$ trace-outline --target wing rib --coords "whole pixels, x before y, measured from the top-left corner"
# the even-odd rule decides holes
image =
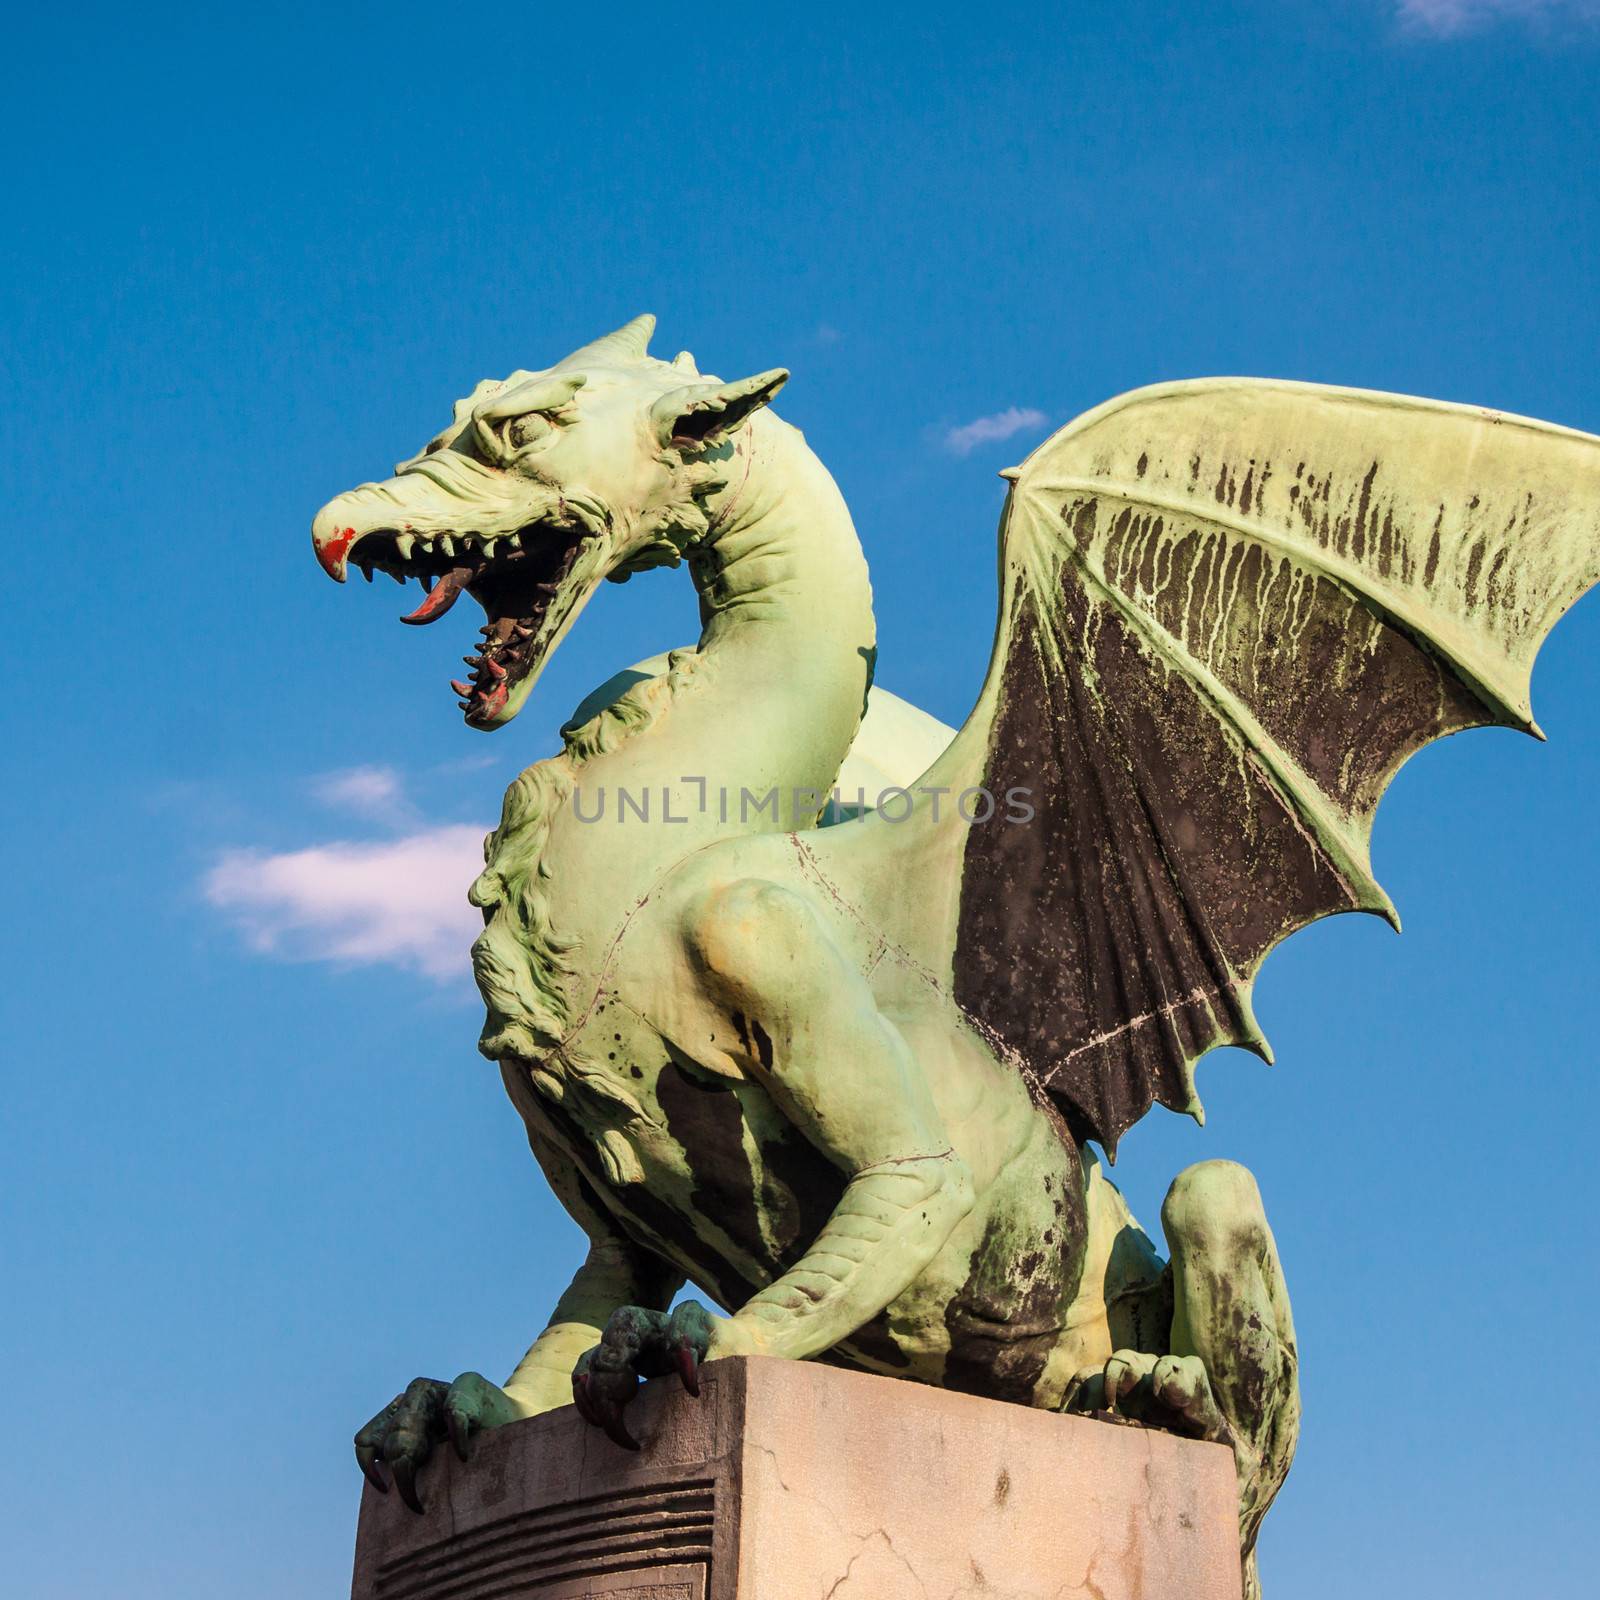
[[[1259,771],[1349,892],[1352,907],[1381,915],[1398,930],[1398,915],[1391,900],[1372,875],[1368,850],[1364,842],[1323,798],[1323,791],[1243,704],[1187,646],[1111,583],[1070,532],[1073,515],[1084,503],[1076,501],[1062,517],[1066,556],[1081,571],[1103,600],[1110,604],[1167,664],[1195,687],[1221,723],[1228,728],[1239,758]],[[1028,510],[1049,520],[1044,505]],[[1038,598],[1048,604],[1047,594]]]
[[[1425,620],[1411,602],[1381,589],[1363,569],[1313,543],[1294,540],[1254,518],[1121,481],[1075,476],[1054,478],[1028,487],[1037,494],[1083,495],[1117,500],[1131,506],[1161,512],[1204,526],[1243,536],[1335,583],[1360,604],[1422,648],[1441,656],[1497,719],[1543,738],[1530,713],[1498,691],[1461,630],[1441,613]]]

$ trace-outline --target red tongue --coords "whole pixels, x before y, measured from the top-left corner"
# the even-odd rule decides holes
[[[426,625],[439,619],[450,609],[476,571],[473,567],[462,566],[453,569],[442,577],[413,612],[401,618],[402,622],[413,625]]]

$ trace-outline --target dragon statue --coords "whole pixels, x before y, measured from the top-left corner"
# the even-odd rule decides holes
[[[591,1241],[587,1258],[509,1379],[416,1380],[355,1438],[368,1480],[420,1510],[418,1473],[441,1440],[465,1457],[473,1433],[571,1402],[621,1446],[633,1446],[623,1411],[642,1377],[678,1373],[693,1392],[700,1362],[740,1352],[830,1362],[1043,1408],[1108,1411],[1231,1446],[1248,1592],[1256,1595],[1256,1530],[1290,1466],[1300,1422],[1296,1342],[1283,1275],[1255,1182],[1242,1166],[1209,1160],[1179,1175],[1162,1206],[1164,1261],[1097,1161],[1155,1103],[1201,1118],[1195,1063],[1220,1044],[1270,1054],[1250,1004],[1255,973],[1274,944],[1317,917],[1359,909],[1395,918],[1368,860],[1378,798],[1407,756],[1438,736],[1491,723],[1537,733],[1527,697],[1533,656],[1558,617],[1600,576],[1600,439],[1493,411],[1332,387],[1231,379],[1162,384],[1117,398],[1069,423],[1013,470],[1000,531],[1000,609],[993,657],[973,712],[948,742],[870,688],[876,653],[868,572],[845,502],[800,433],[768,410],[785,370],[728,383],[647,354],[654,320],[643,316],[547,368],[478,384],[437,437],[386,480],[340,494],[314,518],[314,550],[325,571],[422,580],[411,624],[434,623],[467,591],[487,615],[459,693],[467,726],[487,731],[511,721],[602,580],[686,564],[700,599],[700,642],[612,679],[563,728],[563,749],[514,781],[469,897],[485,918],[472,958],[488,1014],[479,1049],[497,1063],[545,1177]],[[829,799],[848,758],[897,777],[875,804]],[[687,1279],[730,1314],[675,1299]]]

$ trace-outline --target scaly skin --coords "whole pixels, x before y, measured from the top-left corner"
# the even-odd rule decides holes
[[[965,1022],[943,981],[892,932],[924,896],[954,892],[935,859],[927,885],[885,889],[846,828],[810,827],[856,736],[874,657],[874,630],[865,563],[839,492],[797,432],[761,409],[782,375],[727,386],[646,358],[636,324],[554,369],[517,382],[551,409],[508,443],[473,423],[507,386],[480,386],[439,443],[473,457],[468,486],[498,472],[478,537],[570,540],[578,505],[594,526],[528,630],[533,664],[501,656],[467,686],[467,721],[486,728],[508,721],[597,580],[685,556],[701,601],[700,646],[568,735],[566,752],[518,780],[473,895],[488,920],[474,959],[489,1011],[484,1037],[549,1182],[592,1240],[588,1260],[503,1388],[475,1375],[415,1382],[356,1437],[367,1478],[419,1505],[418,1472],[445,1437],[465,1456],[473,1432],[576,1400],[585,1417],[628,1446],[624,1408],[641,1376],[677,1371],[692,1387],[700,1361],[734,1353],[837,1358],[866,1369],[1042,1407],[1121,1402],[1150,1420],[1235,1444],[1248,1542],[1292,1452],[1296,1406],[1289,1311],[1263,1220],[1243,1312],[1258,1324],[1268,1376],[1237,1382],[1229,1367],[1241,1304],[1189,1292],[1236,1242],[1172,1212],[1170,1273],[1046,1101]],[[470,552],[474,510],[460,495],[434,505],[415,471],[332,502],[315,524],[319,556],[336,577],[366,549],[403,566],[387,541],[401,525],[453,530]],[[686,1278],[733,1313],[667,1307]],[[619,806],[619,793],[650,797],[650,821]],[[739,804],[777,788],[771,809]],[[474,592],[499,593],[469,566]]]

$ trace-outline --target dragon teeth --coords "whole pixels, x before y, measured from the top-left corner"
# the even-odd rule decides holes
[[[450,535],[442,535],[438,542],[441,549],[446,556],[454,556],[455,552],[455,545]]]
[[[409,561],[415,541],[414,536],[407,534],[396,535],[395,543],[398,554],[402,561]]]

